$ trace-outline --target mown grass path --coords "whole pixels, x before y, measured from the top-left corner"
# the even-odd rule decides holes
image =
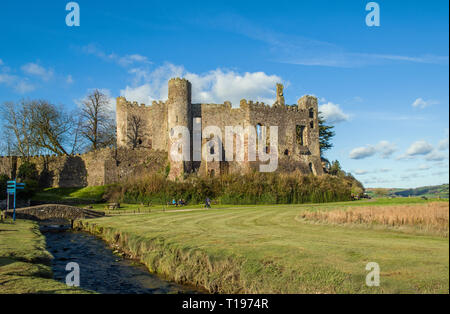
[[[449,238],[405,233],[400,231],[305,223],[295,219],[302,211],[327,208],[336,209],[340,204],[321,205],[291,205],[243,206],[206,210],[159,212],[137,215],[123,215],[82,222],[85,229],[100,233],[108,241],[118,243],[133,255],[138,257],[151,269],[179,282],[188,282],[203,286],[213,292],[278,293],[448,293],[449,283]],[[381,287],[366,287],[365,280],[367,273],[365,267],[368,262],[377,262],[381,269]]]

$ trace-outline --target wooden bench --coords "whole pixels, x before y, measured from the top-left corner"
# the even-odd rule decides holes
[[[109,203],[106,207],[106,209],[111,210],[121,209],[120,208],[120,203]]]

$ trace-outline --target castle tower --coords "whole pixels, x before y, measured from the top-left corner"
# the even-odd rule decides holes
[[[276,97],[277,95],[276,103],[274,104],[278,105],[283,106],[285,105],[284,92],[284,86],[282,84],[278,83],[276,85]]]
[[[192,168],[192,126],[191,103],[191,83],[185,79],[176,78],[169,80],[168,87],[168,99],[167,103],[168,113],[168,147],[170,166],[169,180],[170,179],[182,178],[184,174],[190,172]],[[174,161],[171,159],[170,152],[173,143],[177,141],[176,139],[171,139],[170,136],[172,129],[177,126],[181,126],[186,127],[189,131],[189,160],[183,161]]]
[[[307,132],[307,143],[309,150],[311,154],[308,159],[309,166],[313,174],[318,175],[323,174],[321,159],[320,148],[319,135],[318,102],[317,98],[313,96],[306,95],[298,100],[298,108],[306,113],[307,120],[307,124],[306,128]]]
[[[117,146],[120,147],[126,147],[127,145],[127,131],[128,127],[127,120],[128,119],[127,112],[127,102],[125,98],[126,97],[117,97],[116,102],[116,122],[117,142]]]
[[[315,156],[320,156],[319,134],[318,111],[318,102],[317,98],[313,96],[306,95],[298,100],[298,109],[303,110],[307,113],[307,120],[308,122],[306,128],[307,132],[308,140],[307,144],[312,155]]]

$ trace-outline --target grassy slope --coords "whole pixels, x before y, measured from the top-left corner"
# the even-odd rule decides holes
[[[106,190],[106,186],[92,186],[94,187],[76,188],[48,188],[35,194],[33,197],[33,200],[42,201],[40,200],[49,201],[53,201],[74,200],[88,203],[101,201],[102,197]]]
[[[449,199],[449,184],[443,184],[441,185],[420,187],[412,189],[402,189],[398,188],[384,189],[377,189],[369,188],[366,190],[367,194],[373,197],[378,197],[377,190],[383,190],[386,194],[386,196],[401,197],[405,197],[412,196],[419,197],[424,196],[430,198],[444,198]]]
[[[343,203],[319,205],[231,206],[220,209],[177,212],[155,212],[150,214],[109,217],[83,222],[86,229],[101,233],[106,240],[119,243],[133,255],[139,257],[151,269],[180,282],[184,281],[201,285],[213,292],[282,293],[448,293],[449,283],[449,239],[445,238],[407,234],[396,231],[354,228],[326,225],[317,225],[299,222],[295,219],[301,211],[327,208],[332,209],[342,207]],[[367,287],[365,283],[365,267],[368,262],[378,262],[381,268],[381,287]],[[389,201],[385,200],[380,203],[386,205]],[[374,205],[377,201],[366,204]]]
[[[48,294],[59,293],[87,293],[79,289],[71,288],[60,282],[52,279],[52,273],[50,263],[52,256],[45,248],[45,238],[39,231],[37,224],[33,222],[19,220],[14,223],[8,221],[4,223],[0,223],[0,294],[31,293],[44,293]]]

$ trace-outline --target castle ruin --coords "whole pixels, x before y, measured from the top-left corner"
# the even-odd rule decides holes
[[[279,171],[291,172],[297,169],[306,174],[312,173],[316,175],[323,175],[323,170],[320,155],[318,113],[318,105],[317,98],[312,96],[302,96],[296,105],[286,105],[283,93],[283,85],[277,83],[276,90],[276,102],[271,106],[257,102],[241,100],[239,107],[232,107],[231,103],[227,101],[222,104],[191,103],[191,84],[187,79],[173,78],[168,83],[168,101],[155,101],[149,106],[128,101],[123,97],[118,97],[116,106],[117,132],[117,144],[119,148],[135,149],[142,148],[167,152],[170,165],[169,178],[173,179],[180,178],[189,173],[196,172],[201,175],[214,176],[229,173],[242,173],[256,167],[255,162],[249,161],[247,157],[242,161],[193,161],[193,157],[186,161],[172,161],[169,153],[173,141],[169,135],[175,126],[183,126],[189,130],[191,147],[195,138],[201,139],[201,150],[209,140],[209,134],[205,135],[205,129],[209,126],[216,126],[225,131],[226,126],[256,127],[257,132],[262,126],[278,126],[278,143]],[[227,139],[222,139],[222,156],[226,155]],[[245,152],[244,156],[248,156],[248,137],[244,141]],[[195,146],[190,153],[191,158],[195,152]],[[198,125],[197,130],[193,125],[193,121]],[[233,142],[230,147],[235,147]]]
[[[285,105],[282,84],[276,85],[276,102],[271,106],[257,102],[241,100],[239,107],[234,108],[229,101],[222,104],[199,104],[191,102],[191,83],[184,79],[177,78],[169,80],[168,101],[156,101],[150,106],[127,101],[124,97],[118,97],[116,106],[117,132],[117,148],[108,148],[74,156],[40,156],[24,157],[14,156],[0,157],[0,174],[5,174],[14,179],[20,165],[27,161],[36,164],[39,175],[39,185],[47,187],[75,187],[103,185],[141,177],[147,173],[166,172],[171,180],[182,179],[186,174],[195,173],[201,176],[218,176],[229,173],[244,173],[248,171],[257,170],[261,162],[248,160],[249,140],[248,135],[243,139],[244,159],[239,161],[234,160],[206,161],[201,158],[197,162],[192,156],[210,148],[206,146],[210,139],[208,126],[216,126],[223,131],[228,126],[260,129],[264,126],[278,126],[277,165],[276,172],[292,172],[297,170],[304,174],[323,175],[323,169],[320,154],[317,98],[310,96],[302,96],[296,105]],[[182,126],[189,130],[191,148],[189,161],[172,161],[169,152],[173,141],[169,135],[171,130],[177,126]],[[227,143],[225,137],[222,144],[222,157],[227,155],[230,145],[237,148],[237,140],[233,137],[233,143]],[[200,143],[200,147],[193,145],[196,138]],[[266,150],[273,150],[272,146],[265,146]]]

